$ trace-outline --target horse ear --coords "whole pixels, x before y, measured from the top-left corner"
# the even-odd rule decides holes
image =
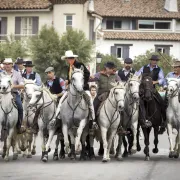
[[[130,79],[135,75],[132,73],[130,73]]]
[[[84,72],[84,66],[81,65],[80,69],[82,69],[80,70]]]
[[[139,81],[143,80],[142,79],[142,75],[141,73],[138,77]]]

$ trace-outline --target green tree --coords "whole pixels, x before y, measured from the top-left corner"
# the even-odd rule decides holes
[[[93,47],[92,43],[85,38],[85,34],[81,31],[78,31],[70,29],[60,37],[56,31],[53,27],[49,27],[45,26],[41,29],[39,36],[34,37],[31,39],[30,46],[31,51],[36,70],[41,74],[43,80],[44,78],[45,80],[45,75],[44,73],[45,69],[49,66],[53,66],[55,69],[57,75],[62,77],[65,78],[67,73],[67,66],[66,62],[61,60],[61,56],[63,56],[67,50],[72,50],[75,55],[76,53],[79,57],[78,59],[83,62],[86,63],[91,61],[91,55]]]
[[[21,57],[23,58],[27,56],[28,55],[27,53],[27,49],[24,42],[19,40],[14,40],[13,36],[11,36],[10,39],[6,39],[6,41],[1,43],[0,44],[0,60],[3,60],[4,58],[8,58],[8,57],[13,59],[14,60],[18,58],[16,57]]]
[[[135,57],[133,64],[133,66],[137,71],[143,66],[149,63],[149,60],[152,55],[153,54],[158,55],[158,56],[160,59],[159,63],[158,61],[158,66],[160,66],[163,70],[165,75],[172,70],[172,66],[171,66],[173,62],[173,57],[171,56],[165,55],[167,54],[162,54],[155,52],[151,51],[153,50],[149,50],[147,51],[146,52],[146,53]]]
[[[121,69],[122,68],[122,64],[121,64],[120,60],[113,56],[107,54],[105,55],[101,54],[102,59],[101,64],[97,64],[98,67],[96,68],[99,70],[103,70],[104,68],[105,63],[110,62],[108,61],[114,62],[114,63],[117,67],[117,69]]]

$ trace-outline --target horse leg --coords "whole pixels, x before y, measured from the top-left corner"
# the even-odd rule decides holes
[[[167,125],[167,126],[168,140],[169,138],[170,147],[169,158],[173,158],[174,152],[173,146],[173,142],[172,137],[173,137],[172,130],[173,132],[172,126],[169,122]]]
[[[86,152],[86,145],[85,147],[86,138],[88,134],[88,130],[86,129],[85,128],[82,134],[81,140],[82,148],[80,157],[80,161],[81,159],[86,160],[87,159]]]
[[[41,141],[42,154],[41,161],[43,159],[45,151],[45,141],[43,133],[43,129],[41,127],[39,130],[39,134]]]
[[[179,130],[178,133],[176,137],[176,141],[174,149],[174,158],[178,158],[179,156]]]
[[[4,142],[2,138],[2,126],[0,122],[0,155],[4,154],[3,153],[3,150]]]
[[[45,152],[44,156],[42,160],[43,162],[47,162],[48,160],[48,152],[50,148],[51,143],[55,132],[55,129],[50,129],[49,131],[49,135],[45,148]]]
[[[17,147],[17,135],[16,133],[13,137],[13,146],[12,144],[13,148],[13,160],[17,160],[18,156]]]
[[[159,144],[158,137],[158,133],[159,127],[154,127],[154,143],[155,147],[152,152],[156,154],[156,152],[157,154],[159,150],[158,149],[158,142]]]
[[[148,161],[149,161],[150,158],[149,153],[149,146],[150,142],[149,144],[149,138],[150,128],[143,128],[144,138],[145,136],[144,142],[145,146],[144,151],[145,156],[146,154],[145,160]]]
[[[124,147],[124,152],[122,156],[124,157],[128,157],[128,153],[127,146],[126,136],[123,136],[122,139]]]
[[[119,135],[118,147],[116,149],[116,154],[115,156],[119,162],[120,161],[122,160],[122,149],[121,149],[123,141],[123,136],[121,135]]]
[[[65,152],[64,148],[65,148],[64,142],[64,138],[62,136],[60,140],[61,145],[60,154],[59,155],[60,159],[64,159],[65,157]]]
[[[9,150],[11,146],[13,134],[14,134],[14,128],[10,128],[12,129],[9,129],[9,136],[8,134],[7,138],[6,142],[7,140],[7,145],[6,154],[4,159],[6,160],[4,161],[9,161]]]
[[[36,145],[37,135],[39,134],[33,134],[33,142],[32,143],[33,147],[31,153],[33,155],[37,154],[36,153]]]
[[[103,142],[100,141],[100,147],[98,153],[99,156],[103,156],[104,153]]]
[[[107,154],[107,144],[108,146],[107,141],[107,129],[103,127],[101,127],[101,134],[103,143],[104,153],[102,162],[107,162],[108,161]]]
[[[69,132],[71,144],[71,151],[69,156],[71,160],[75,160],[76,159],[75,146],[75,139],[72,129],[70,129]]]
[[[132,135],[130,141],[132,142],[128,144],[132,144],[133,145],[131,151],[132,154],[135,154],[137,151],[137,131],[138,123],[136,122],[135,121],[132,125]]]
[[[75,151],[77,151],[79,149],[81,136],[84,128],[86,124],[87,120],[86,119],[82,119],[84,120],[81,120],[79,126],[77,130],[77,134],[75,142]]]
[[[29,137],[33,135],[32,134],[28,134],[28,138],[27,136],[28,140],[28,151],[27,158],[32,158],[31,150],[32,138],[33,137]]]
[[[116,154],[115,153],[114,149],[115,137],[113,137],[111,146],[110,153],[112,155]]]
[[[63,124],[62,131],[63,131],[64,139],[65,147],[65,151],[68,155],[69,149],[69,145],[68,132],[68,128],[66,124]]]
[[[94,146],[93,148],[94,144],[94,138],[91,134],[89,137],[90,148],[89,146],[89,156],[90,160],[91,160],[95,159]]]
[[[57,134],[57,136],[55,144],[56,144],[55,149],[53,156],[53,160],[58,160],[58,148],[60,140],[59,134]]]
[[[139,140],[140,132],[140,128],[141,128],[138,124],[137,133],[137,137],[136,135],[137,141],[137,150],[138,152],[141,151],[141,148]]]
[[[107,159],[109,162],[110,158],[110,151],[112,144],[113,140],[115,137],[115,135],[117,131],[117,129],[113,130],[109,130],[111,131],[109,134],[108,141],[107,154]]]

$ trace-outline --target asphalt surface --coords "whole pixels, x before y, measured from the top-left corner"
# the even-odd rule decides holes
[[[166,133],[163,135],[159,136],[159,154],[152,154],[153,142],[153,135],[151,135],[151,141],[150,150],[151,154],[150,161],[144,161],[144,157],[143,150],[139,152],[134,155],[127,158],[123,159],[123,161],[118,161],[112,157],[110,162],[106,163],[101,162],[101,157],[97,156],[96,160],[92,161],[79,161],[79,159],[72,161],[67,157],[63,160],[54,161],[52,157],[53,152],[54,148],[54,140],[52,146],[52,150],[50,153],[48,162],[44,163],[40,161],[41,154],[40,143],[40,139],[38,139],[37,144],[37,154],[30,159],[25,158],[19,155],[18,160],[14,161],[12,159],[12,155],[9,162],[5,162],[1,157],[0,160],[0,180],[58,180],[56,179],[65,180],[180,180],[180,159],[168,159],[169,150],[169,146],[168,137]],[[98,150],[99,144],[95,142],[95,149],[96,155]],[[141,139],[142,149],[144,148],[144,143]]]

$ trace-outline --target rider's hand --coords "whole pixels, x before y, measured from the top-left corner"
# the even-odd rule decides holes
[[[153,85],[158,84],[160,82],[156,81],[153,81]]]

